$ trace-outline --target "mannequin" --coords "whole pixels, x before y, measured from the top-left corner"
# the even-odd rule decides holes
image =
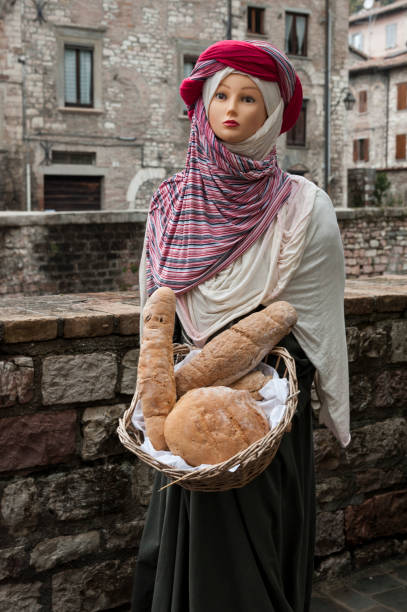
[[[203,52],[191,76],[182,83],[181,92],[192,119],[190,142],[185,170],[164,182],[152,200],[140,273],[141,301],[159,285],[171,286],[177,294],[177,313],[184,338],[200,346],[231,322],[280,298],[291,302],[300,314],[298,323],[282,343],[295,359],[300,393],[291,433],[284,436],[276,456],[268,468],[246,487],[220,493],[192,493],[175,484],[159,494],[157,490],[167,482],[164,476],[157,475],[138,558],[133,591],[133,612],[214,612],[258,610],[265,612],[306,612],[309,608],[312,584],[315,523],[315,500],[312,433],[311,384],[316,373],[316,386],[321,398],[320,420],[331,428],[343,446],[349,443],[346,348],[343,315],[344,268],[342,247],[333,207],[327,195],[305,179],[288,175],[278,167],[275,147],[277,136],[293,126],[301,107],[301,84],[286,56],[265,41],[221,41]]]

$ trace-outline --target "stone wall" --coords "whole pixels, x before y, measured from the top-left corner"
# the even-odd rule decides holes
[[[153,474],[119,444],[115,432],[118,418],[130,401],[136,378],[139,310],[135,293],[5,298],[0,302],[0,441],[2,448],[0,467],[0,602],[7,602],[7,612],[36,611],[78,612],[88,610],[127,609],[133,571]],[[375,561],[406,552],[407,499],[406,482],[407,401],[404,390],[407,383],[407,284],[404,278],[388,278],[383,281],[349,281],[345,303],[350,365],[352,442],[344,451],[325,428],[319,428],[316,418],[315,442],[318,510],[316,557],[316,578],[322,578],[348,572]]]
[[[363,209],[350,209],[337,211],[338,222],[344,247],[346,274],[348,278],[364,278],[388,273],[393,274],[407,274],[407,208],[365,208]]]
[[[12,219],[7,215],[0,215],[0,259],[2,263],[0,274],[0,295],[11,294],[37,295],[47,293],[66,293],[83,291],[125,290],[135,288],[138,283],[138,271],[144,236],[145,215],[135,211],[131,213],[63,213],[55,214],[39,213],[13,215]]]
[[[47,293],[61,293],[136,289],[138,281],[138,269],[143,240],[146,213],[139,211],[118,211],[114,212],[75,213],[0,213],[0,295],[41,295]],[[407,273],[407,209],[365,209],[358,210],[336,210],[345,250],[346,271],[349,278],[387,273]]]

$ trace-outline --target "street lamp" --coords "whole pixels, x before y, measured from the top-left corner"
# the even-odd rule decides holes
[[[346,95],[343,101],[345,105],[346,110],[348,111],[352,110],[356,101],[356,100],[351,91],[348,89],[346,93]]]

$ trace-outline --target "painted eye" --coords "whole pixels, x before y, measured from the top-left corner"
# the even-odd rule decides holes
[[[244,102],[250,103],[254,103],[255,101],[255,99],[253,97],[249,96],[244,96],[243,99]]]
[[[223,100],[226,99],[226,94],[225,94],[222,92],[218,92],[215,94],[215,98],[219,100]]]

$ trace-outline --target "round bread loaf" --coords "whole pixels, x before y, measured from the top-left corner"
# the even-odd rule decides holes
[[[272,375],[266,376],[259,370],[254,370],[247,374],[238,380],[234,383],[230,384],[230,388],[238,390],[245,390],[249,391],[250,395],[256,400],[262,400],[263,398],[259,391],[270,380],[274,377]]]
[[[246,448],[251,444],[265,435],[270,429],[266,418],[253,399],[248,391],[233,390],[227,387],[218,386],[214,387],[197,388],[187,392],[176,404],[166,419],[164,426],[164,435],[168,446],[172,453],[181,456],[190,466],[197,466],[201,464],[216,464],[224,461]]]

